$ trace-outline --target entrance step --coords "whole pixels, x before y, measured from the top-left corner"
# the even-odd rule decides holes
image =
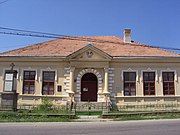
[[[78,116],[79,118],[74,120],[74,121],[79,122],[104,122],[113,121],[113,119],[105,119],[98,117],[100,116],[95,115],[89,116],[84,115],[82,116]]]

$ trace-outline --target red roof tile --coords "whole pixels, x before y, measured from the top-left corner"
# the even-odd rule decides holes
[[[150,46],[146,45],[142,45],[138,43],[124,43],[122,38],[115,36],[81,36],[83,37],[69,38],[62,38],[49,41],[33,45],[2,53],[0,56],[67,56],[76,51],[84,47],[88,44],[91,44],[108,54],[112,56],[180,56],[180,55],[170,51],[168,51]]]

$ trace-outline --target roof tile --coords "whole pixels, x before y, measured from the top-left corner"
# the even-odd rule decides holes
[[[122,38],[115,36],[82,36],[80,37],[68,38],[66,37],[53,40],[37,44],[9,51],[2,53],[0,56],[67,56],[76,51],[84,47],[88,44],[92,44],[96,47],[108,54],[112,56],[180,56],[180,55],[173,52],[164,50],[159,48],[151,47],[153,46],[143,45],[135,42],[133,43],[124,43]]]

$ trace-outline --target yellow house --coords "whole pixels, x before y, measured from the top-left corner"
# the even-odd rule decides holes
[[[5,77],[6,72],[10,67],[9,65],[13,62],[15,65],[14,69],[18,72],[17,78],[18,105],[22,105],[26,104],[31,105],[36,105],[41,103],[42,97],[49,97],[56,104],[64,104],[68,101],[74,101],[78,103],[85,102],[112,102],[118,105],[131,104],[144,104],[149,103],[154,104],[158,103],[162,104],[167,103],[173,103],[180,104],[180,82],[179,84],[180,76],[180,55],[175,53],[158,48],[138,43],[131,40],[131,29],[125,29],[123,38],[115,36],[92,36],[70,37],[66,37],[53,40],[46,42],[33,45],[6,52],[0,54],[0,92],[7,92],[4,85],[7,80]]]

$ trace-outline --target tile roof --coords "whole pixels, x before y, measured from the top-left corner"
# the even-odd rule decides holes
[[[150,46],[137,43],[136,42],[132,43],[124,43],[122,38],[115,36],[82,36],[80,37],[69,37],[61,38],[41,43],[33,45],[28,46],[26,47],[13,50],[5,52],[0,54],[0,56],[67,56],[86,46],[87,44],[91,44],[108,54],[112,56],[171,56],[175,57],[177,56],[179,57],[180,55],[170,51],[168,51]]]

